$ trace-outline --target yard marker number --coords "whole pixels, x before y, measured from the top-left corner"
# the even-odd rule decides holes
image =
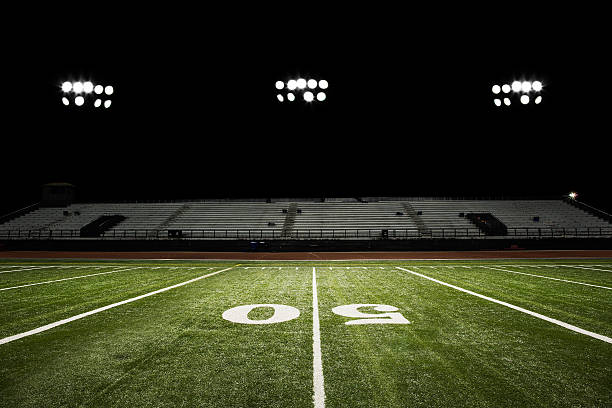
[[[338,315],[355,319],[345,322],[346,325],[382,324],[410,324],[410,321],[403,317],[401,313],[397,312],[398,308],[389,305],[375,304],[352,304],[333,307],[332,312]],[[360,308],[364,308],[369,306],[378,312],[384,312],[382,313],[366,313],[359,311]]]
[[[279,323],[295,319],[300,315],[299,310],[291,306],[276,304],[253,304],[251,305],[244,305],[235,307],[225,311],[222,315],[223,318],[234,323],[247,324],[270,324]],[[263,307],[274,308],[274,313],[270,318],[261,320],[253,320],[248,318],[248,314],[253,310],[257,308],[261,308]]]

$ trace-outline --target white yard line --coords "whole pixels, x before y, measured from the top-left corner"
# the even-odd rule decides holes
[[[134,267],[136,268],[123,269],[104,272],[74,277],[60,279],[29,284],[21,285],[12,287],[0,288],[0,291],[4,291],[9,290],[20,288],[33,286],[47,284],[51,283],[64,281],[78,279],[95,276],[109,274],[117,272],[125,271],[143,268],[144,267]]]
[[[486,266],[480,266],[488,269],[494,270],[524,275],[541,278],[570,283],[599,288],[610,290],[612,290],[612,288],[604,286],[597,285],[580,282],[576,281],[557,278],[550,277],[539,275],[522,272],[514,271],[498,268]]]
[[[316,270],[313,266],[313,398],[314,408],[325,408],[324,376],[323,375],[322,358],[320,334],[319,309],[318,304],[318,299],[316,281]]]
[[[231,269],[234,267],[224,269],[214,272],[177,284],[151,292],[142,295],[109,305],[62,320],[39,327],[38,328],[0,339],[0,345],[4,344],[29,336],[43,332],[51,329],[91,315],[105,311],[109,309],[129,303],[154,295],[176,288],[201,280]]]
[[[38,270],[48,268],[60,267],[58,266],[52,265],[54,266],[48,266],[32,267],[25,269],[19,269],[4,271],[0,271],[0,274],[4,273],[17,272],[25,271]]]
[[[480,298],[515,310],[549,322],[560,326],[578,333],[580,333],[608,343],[612,344],[612,338],[592,332],[552,318],[543,315],[511,304],[506,302],[495,299],[469,290],[447,283],[425,275],[400,267],[395,267],[398,269],[426,279],[451,288]]]

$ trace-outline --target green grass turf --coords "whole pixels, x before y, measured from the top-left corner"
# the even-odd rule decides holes
[[[612,261],[585,260],[485,261],[342,262],[247,262],[231,270],[0,346],[0,407],[152,407],[312,407],[313,368],[312,333],[312,268],[316,267],[326,401],[326,407],[601,407],[612,406],[612,345],[396,269],[396,265],[537,312],[603,335],[612,336],[612,291],[487,269],[482,265],[612,287]],[[0,292],[0,338],[8,336],[236,265],[236,262],[150,261],[30,261],[0,260],[0,271],[12,269],[6,265],[54,265],[58,268],[0,274],[0,288],[142,266],[138,269]],[[295,320],[269,325],[246,325],[227,322],[220,315],[236,305],[274,303],[296,307],[302,314]],[[374,303],[395,306],[412,324],[347,326],[348,318],[332,313],[335,306],[357,303]],[[256,309],[248,315],[252,319],[270,318],[271,309]],[[551,265],[589,265],[602,271],[579,269]]]

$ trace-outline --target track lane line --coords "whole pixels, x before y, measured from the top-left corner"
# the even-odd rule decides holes
[[[12,287],[0,288],[0,291],[4,291],[9,290],[21,288],[46,284],[83,278],[102,275],[109,274],[117,272],[126,271],[143,268],[145,267],[133,267],[135,268],[124,269],[104,272],[74,277],[60,279],[29,284],[21,285]]]
[[[549,322],[573,331],[608,343],[612,344],[612,338],[586,330],[570,324],[546,316],[503,301],[502,301],[474,292],[436,279],[401,267],[395,267],[398,269],[426,279],[442,285],[480,298],[515,310]]]
[[[489,269],[494,270],[507,272],[511,273],[524,275],[541,278],[564,282],[599,288],[610,290],[612,290],[612,288],[604,286],[597,285],[581,282],[563,279],[550,277],[539,275],[522,272],[508,270],[499,268],[484,266],[480,266],[480,267]]]
[[[85,317],[108,310],[112,308],[136,301],[157,294],[186,285],[197,281],[232,269],[238,265],[214,272],[183,282],[145,294],[99,308],[52,323],[24,332],[11,336],[0,339],[0,345],[4,344],[29,336],[40,333]]]

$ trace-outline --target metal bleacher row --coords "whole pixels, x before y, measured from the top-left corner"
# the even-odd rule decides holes
[[[42,207],[0,225],[0,237],[32,235],[62,237],[78,237],[78,229],[104,215],[122,215],[126,219],[104,233],[104,237],[168,238],[168,231],[181,231],[181,236],[189,238],[299,238],[356,238],[379,237],[385,233],[390,237],[469,237],[481,235],[477,227],[462,215],[469,213],[491,213],[507,226],[510,236],[524,236],[535,232],[563,236],[572,231],[587,230],[590,235],[612,235],[612,224],[571,205],[563,200],[467,200],[401,199],[329,199],[324,202],[308,200],[241,201],[237,200],[152,203],[117,203],[73,204],[67,207]]]

